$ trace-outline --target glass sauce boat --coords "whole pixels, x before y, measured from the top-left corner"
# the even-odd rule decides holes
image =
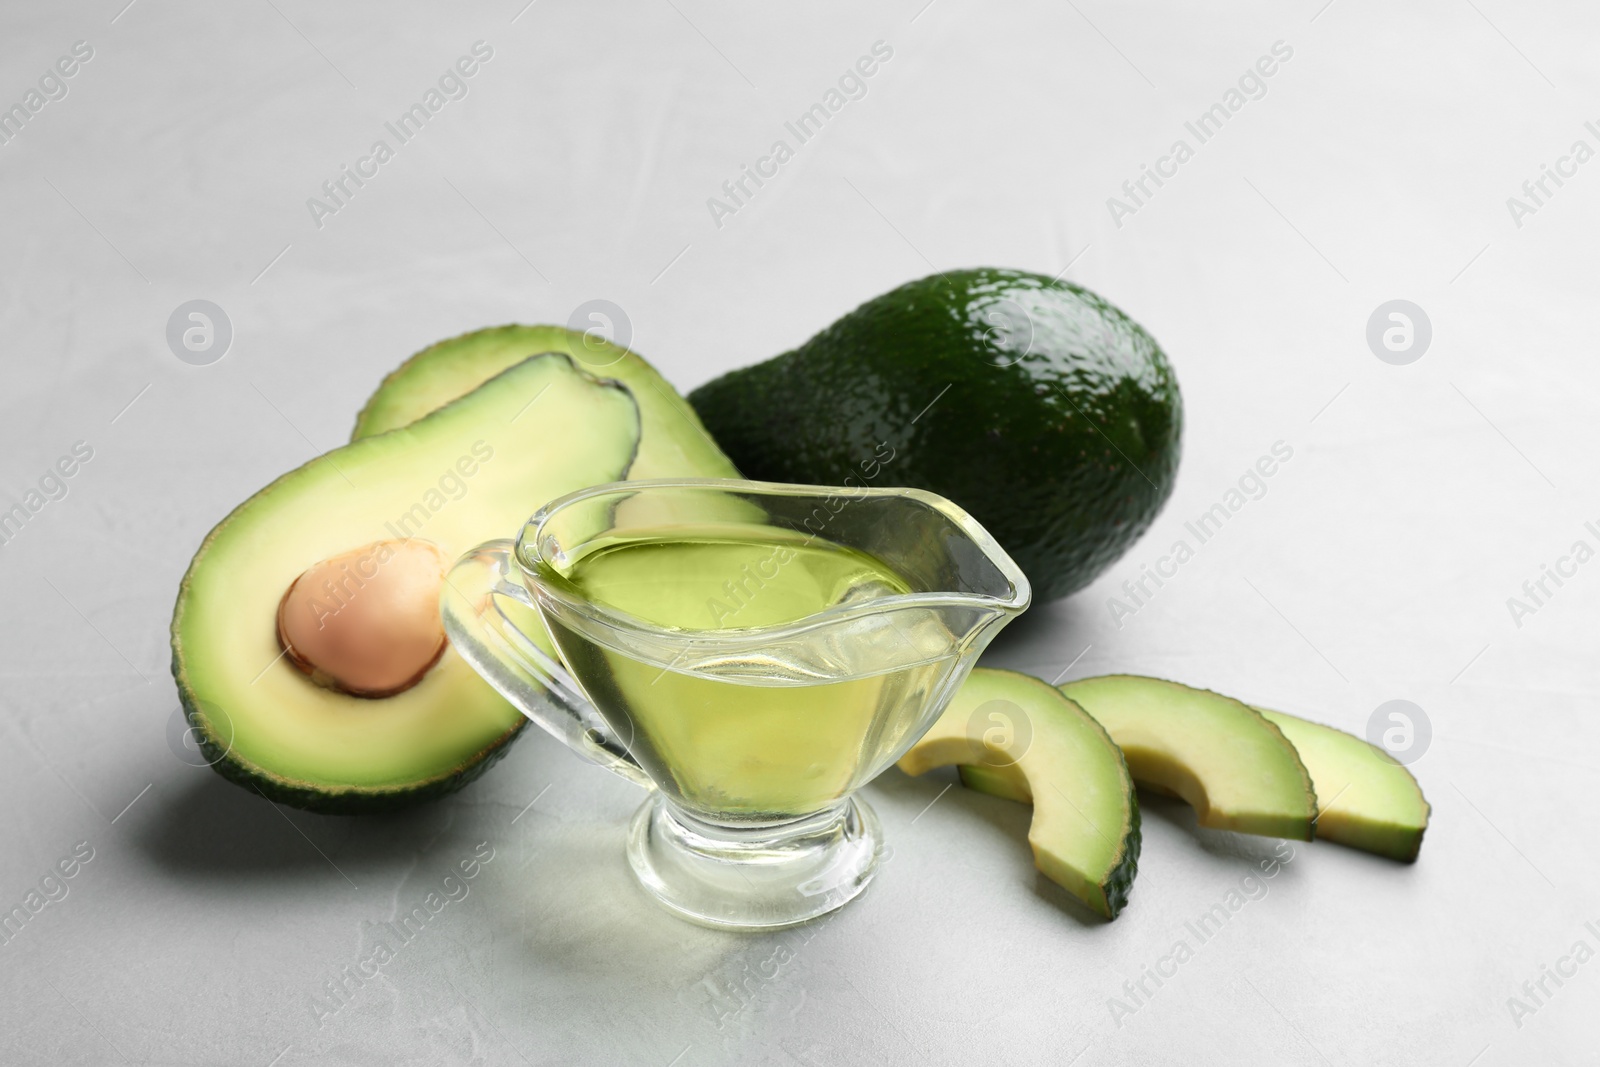
[[[712,479],[616,482],[575,492],[543,506],[516,539],[488,542],[464,556],[448,576],[440,606],[454,648],[525,715],[584,757],[653,791],[632,822],[626,850],[633,871],[650,894],[679,915],[712,926],[755,929],[791,925],[834,910],[864,890],[883,852],[882,825],[856,791],[904,753],[933,723],[994,635],[1029,605],[1030,584],[1000,546],[963,510],[935,493],[903,488],[839,488]]]

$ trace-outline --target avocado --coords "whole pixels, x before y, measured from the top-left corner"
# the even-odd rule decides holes
[[[341,447],[280,477],[235,509],[206,536],[181,584],[172,624],[173,673],[189,720],[216,771],[279,802],[319,811],[345,813],[390,808],[451,792],[484,771],[525,724],[523,718],[444,642],[436,602],[445,569],[465,551],[485,540],[513,535],[537,507],[560,494],[626,476],[640,442],[641,414],[628,388],[581,371],[566,354],[547,354],[517,362],[441,409],[404,426]]]
[[[693,409],[651,365],[634,353],[596,336],[556,326],[507,325],[477,330],[435,344],[413,355],[387,376],[359,413],[351,440],[357,440],[409,424],[471,390],[513,364],[532,355],[549,352],[564,353],[590,374],[621,382],[633,393],[643,427],[641,446],[629,476],[636,479],[668,477],[739,477],[739,472],[708,435]]]
[[[1155,678],[1126,675],[1109,675],[1075,681],[1058,687],[1096,719],[1121,749],[1136,783],[1183,799],[1195,809],[1200,826],[1299,840],[1312,840],[1317,818],[1317,800],[1310,773],[1282,731],[1254,708],[1226,696]]]
[[[1114,919],[1126,905],[1136,871],[1141,842],[1139,812],[1128,765],[1106,731],[1075,702],[1039,679],[1008,670],[975,668],[931,729],[901,757],[898,766],[908,774],[919,775],[935,767],[958,764],[964,775],[973,770],[995,774],[1009,798],[1035,804],[1028,838],[1039,870],[1106,919]]]
[[[1100,296],[1070,283],[1016,270],[981,268],[947,272],[908,283],[855,309],[793,351],[722,376],[690,393],[690,401],[718,443],[749,478],[853,486],[871,469],[877,484],[920,487],[947,496],[974,515],[1027,573],[1038,600],[1062,597],[1087,585],[1144,533],[1172,491],[1179,463],[1183,410],[1177,381],[1163,351],[1144,329]],[[884,443],[893,458],[879,464]]]
[[[1265,708],[1256,708],[1264,718],[1278,727],[1297,750],[1310,773],[1323,807],[1317,821],[1315,836],[1404,862],[1414,862],[1419,853],[1431,810],[1417,782],[1408,769],[1382,749],[1344,731]]]

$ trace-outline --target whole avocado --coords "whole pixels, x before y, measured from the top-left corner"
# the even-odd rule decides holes
[[[1037,600],[1060,598],[1089,584],[1145,531],[1171,493],[1179,464],[1182,426],[1180,388],[1163,351],[1144,329],[1094,292],[1041,275],[1008,269],[980,268],[947,272],[910,282],[855,309],[793,351],[722,376],[690,394],[689,400],[715,439],[748,478],[785,482],[913,486],[934,491],[960,504],[988,529],[1029,576]]]

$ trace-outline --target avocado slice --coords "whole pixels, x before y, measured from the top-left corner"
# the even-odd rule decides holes
[[[1296,749],[1310,773],[1322,807],[1317,820],[1315,836],[1404,862],[1416,861],[1432,810],[1412,773],[1388,753],[1364,739],[1338,729],[1258,706],[1260,714],[1279,728]]]
[[[1317,799],[1310,775],[1295,748],[1277,726],[1252,707],[1229,697],[1157,678],[1130,675],[1108,675],[1071,682],[1058,687],[1099,722],[1123,752],[1137,784],[1180,797],[1195,809],[1200,826],[1298,840],[1312,840],[1317,818]]]
[[[1012,786],[1006,796],[1035,804],[1028,837],[1038,869],[1104,918],[1114,919],[1126,905],[1136,872],[1141,841],[1139,812],[1127,763],[1107,732],[1077,704],[1040,679],[1008,670],[975,668],[931,729],[900,758],[899,768],[915,776],[939,766],[960,765],[963,775],[973,770],[988,772]]]
[[[1180,458],[1182,406],[1178,384],[1162,348],[1136,322],[1094,292],[1041,275],[1012,270],[983,268],[950,271],[909,283],[861,305],[792,351],[722,376],[690,393],[690,401],[719,444],[749,478],[833,485],[900,485],[930,489],[959,503],[990,531],[1027,573],[1037,601],[1062,597],[1088,584],[1145,532],[1173,489]]]
[[[739,472],[708,435],[693,409],[651,365],[633,352],[592,335],[556,326],[507,325],[477,330],[435,344],[413,355],[387,376],[359,413],[351,439],[356,440],[409,424],[471,390],[513,364],[537,353],[564,353],[586,372],[627,385],[637,403],[642,430],[639,452],[628,475],[635,479],[670,477],[740,477]]]
[[[533,510],[557,495],[627,475],[640,440],[640,413],[627,387],[587,375],[567,355],[548,354],[518,362],[449,405],[410,425],[348,444],[285,474],[235,509],[206,537],[182,582],[172,624],[173,671],[186,713],[216,771],[275,800],[317,811],[346,813],[390,808],[450,792],[483,772],[526,721],[432,632],[442,571],[466,550],[488,539],[513,535]]]

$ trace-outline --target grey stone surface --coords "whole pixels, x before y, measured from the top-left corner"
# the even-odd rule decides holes
[[[1581,941],[1600,949],[1600,862],[1585,815],[1600,774],[1594,641],[1600,562],[1579,564],[1525,613],[1507,604],[1582,541],[1600,548],[1593,329],[1600,163],[1570,159],[1575,140],[1597,149],[1594,11],[1580,6],[1298,4],[908,3],[755,8],[692,3],[238,4],[7,4],[0,18],[0,106],[20,102],[80,40],[93,50],[0,152],[0,506],[20,501],[79,442],[93,454],[0,550],[0,909],[12,908],[79,847],[68,890],[0,948],[0,1060],[8,1064],[995,1064],[1556,1064],[1590,1062],[1599,962],[1527,993]],[[500,321],[564,322],[590,300],[623,309],[636,346],[682,388],[796,344],[861,300],[933,269],[985,263],[1057,272],[1100,290],[1149,327],[1174,357],[1189,410],[1185,463],[1174,499],[1149,535],[1088,592],[1030,613],[988,659],[1052,677],[1118,670],[1168,675],[1365,733],[1374,708],[1404,698],[1429,716],[1430,748],[1412,764],[1435,808],[1421,862],[1406,868],[1326,844],[1304,846],[1204,944],[1185,925],[1229,895],[1277,843],[1197,830],[1185,808],[1148,801],[1143,869],[1124,917],[1099,924],[1032,871],[1023,808],[891,771],[868,789],[895,850],[870,893],[827,922],[768,937],[709,933],[661,914],[628,880],[621,839],[638,794],[535,736],[465,794],[409,815],[337,820],[276,808],[173,755],[166,623],[179,576],[209,525],[274,476],[345,439],[358,404],[401,357],[439,338]],[[221,359],[181,360],[168,345],[168,317],[192,299],[222,307],[233,335]],[[1415,363],[1375,359],[1367,320],[1396,299],[1425,309],[1432,342]],[[494,53],[406,144],[384,130],[480,40]],[[881,39],[894,53],[804,144],[787,128]],[[486,841],[494,859],[407,944],[388,929]],[[1188,528],[1281,440],[1293,452],[1203,545]],[[333,215],[306,206],[382,138],[394,153]],[[1196,554],[1117,618],[1108,604],[1183,538]],[[1181,939],[1193,954],[1129,1015],[1110,1004]],[[394,958],[328,1012],[325,985],[383,941]],[[782,139],[793,151],[740,205],[707,206]],[[1259,82],[1240,78],[1281,41],[1293,52]],[[1229,117],[1203,141],[1186,126],[1219,102]],[[1171,175],[1130,197],[1145,164]]]

